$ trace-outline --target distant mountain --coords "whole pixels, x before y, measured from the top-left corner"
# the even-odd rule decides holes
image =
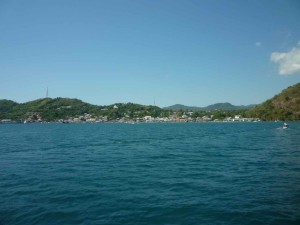
[[[292,86],[291,86],[284,90],[279,94],[250,110],[246,113],[250,117],[256,117],[266,121],[277,120],[287,121],[290,120],[300,120],[300,83],[298,83]]]
[[[70,116],[81,115],[79,114],[89,113],[97,111],[100,107],[83,102],[77,99],[63,98],[43,98],[32,101],[20,104],[9,100],[0,100],[0,119],[8,118],[13,119],[22,119],[26,118],[30,114],[38,114],[42,116],[42,118],[46,118],[52,120],[59,117],[64,118],[66,115]]]
[[[251,105],[243,106],[245,105],[237,106],[233,105],[229,103],[215,103],[217,104],[210,105],[206,107],[204,107],[205,111],[214,110],[236,110],[249,109],[255,107],[255,105]]]
[[[199,107],[191,106],[187,106],[179,104],[176,104],[168,107],[164,107],[165,110],[170,110],[177,111],[181,110],[185,111],[200,111],[199,109],[201,108]]]
[[[255,107],[255,105],[241,106],[235,106],[229,103],[218,103],[204,107],[187,106],[178,104],[172,106],[166,107],[163,109],[177,111],[181,110],[188,111],[186,110],[193,111],[203,111],[222,110],[235,110],[250,109],[254,107]]]

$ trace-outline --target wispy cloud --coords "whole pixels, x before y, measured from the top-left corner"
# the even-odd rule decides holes
[[[262,45],[261,42],[257,42],[254,44],[258,47],[260,47]]]
[[[286,52],[275,52],[271,53],[270,60],[276,63],[278,63],[279,67],[279,71],[278,71],[280,75],[289,75],[294,74],[300,72],[300,41],[299,41],[296,47],[292,48],[290,51]]]

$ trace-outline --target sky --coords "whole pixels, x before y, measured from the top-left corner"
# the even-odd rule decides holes
[[[290,86],[300,82],[300,1],[294,0],[109,0],[0,0],[0,99],[8,99],[21,103],[45,97],[48,86],[48,96],[52,98],[60,97],[75,98],[97,105],[106,105],[129,102],[164,107],[176,104],[182,104],[190,106],[205,106],[216,103],[227,102],[237,105],[259,104]]]

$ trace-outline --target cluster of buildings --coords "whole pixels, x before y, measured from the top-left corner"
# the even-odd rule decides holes
[[[90,114],[86,113],[83,115],[75,117],[71,117],[67,119],[62,119],[58,120],[58,122],[65,123],[95,123],[104,122],[108,122],[108,120],[107,116],[99,117],[94,117]]]
[[[106,116],[93,116],[90,114],[86,113],[83,115],[75,117],[71,117],[67,119],[60,119],[55,122],[66,123],[103,123],[107,122],[126,123],[143,123],[166,122],[257,122],[261,120],[257,118],[244,118],[239,115],[235,115],[234,117],[228,117],[222,120],[218,119],[214,119],[213,115],[208,116],[196,117],[192,117],[193,112],[187,112],[180,116],[175,112],[167,117],[158,117],[146,116],[139,118],[131,118],[126,114],[121,118],[114,119],[110,119]],[[27,113],[27,119],[23,121],[14,121],[7,119],[0,120],[0,123],[12,123],[16,122],[31,123],[39,123],[44,122],[39,114],[33,113]]]
[[[258,122],[261,120],[258,118],[244,118],[239,115],[234,116],[236,117],[228,117],[223,120],[223,122]]]
[[[226,118],[222,120],[218,119],[214,119],[212,114],[212,116],[209,116],[197,117],[196,122],[258,122],[261,120],[258,118],[246,118],[239,116],[241,115],[236,115],[233,117],[226,117]]]
[[[72,117],[66,120],[60,120],[57,122],[68,123],[103,123],[108,122],[129,123],[143,123],[166,122],[257,122],[261,120],[257,118],[244,118],[239,115],[237,115],[233,117],[228,117],[223,120],[215,119],[214,120],[213,115],[194,118],[191,115],[193,114],[184,114],[181,116],[179,116],[175,113],[167,117],[159,117],[145,116],[141,118],[130,118],[126,116],[112,120],[108,119],[108,117],[106,116],[93,117],[89,114],[85,114],[81,116],[76,117]]]

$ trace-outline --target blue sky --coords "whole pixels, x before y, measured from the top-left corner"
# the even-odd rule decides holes
[[[28,0],[24,1],[0,0],[0,98],[23,102],[45,97],[47,86],[49,90],[49,97],[61,97],[78,98],[90,103],[102,105],[131,102],[149,105],[154,103],[154,97],[157,105],[163,107],[179,103],[192,106],[202,106],[222,102],[229,102],[236,105],[260,103],[272,97],[283,89],[300,81],[300,0],[253,0],[249,1],[215,0],[85,0]]]

